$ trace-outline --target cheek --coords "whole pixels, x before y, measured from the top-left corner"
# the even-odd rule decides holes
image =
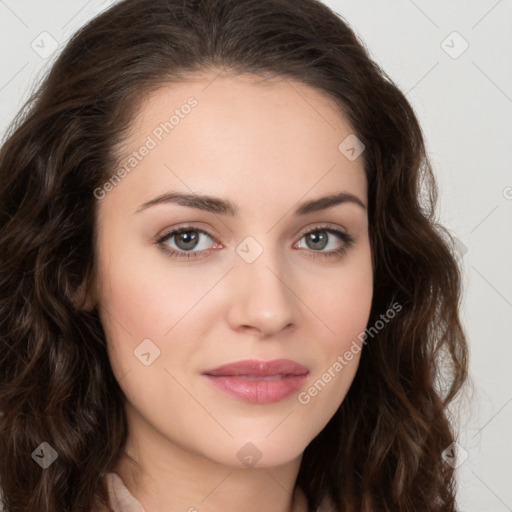
[[[307,302],[323,324],[323,338],[326,350],[332,357],[333,351],[344,351],[359,334],[365,330],[369,317],[373,295],[373,279],[370,253],[361,251],[349,262],[327,278],[321,279],[322,286],[309,287]]]
[[[100,302],[106,311],[105,320],[108,325],[121,324],[114,328],[123,327],[130,333],[134,342],[147,338],[161,339],[192,310],[216,277],[210,275],[203,278],[199,273],[193,275],[180,266],[166,264],[164,256],[157,255],[157,261],[147,257],[147,251],[127,248],[124,257],[116,254],[104,259],[109,265],[103,265],[101,275],[106,277],[100,283]]]
[[[315,373],[302,394],[298,397],[298,401],[326,423],[335,412],[343,400],[357,371],[363,347],[364,333],[368,323],[373,295],[373,278],[369,246],[367,251],[362,250],[344,265],[340,267],[339,272],[327,279],[322,279],[323,286],[314,288],[308,297],[313,310],[321,321],[320,331],[316,332],[318,346],[319,364]]]
[[[365,330],[368,322],[372,298],[372,281],[367,279],[357,279],[355,275],[345,280],[343,284],[332,284],[329,293],[312,297],[326,328],[321,330],[324,334],[320,337],[316,336],[318,347],[316,351],[319,363],[304,389],[297,395],[297,400],[306,416],[317,419],[311,425],[310,435],[314,436],[328,423],[343,401],[357,372],[362,351]]]
[[[205,269],[186,270],[183,265],[169,264],[165,261],[165,256],[158,256],[157,261],[149,259],[146,252],[134,247],[116,253],[113,245],[108,257],[106,251],[101,261],[99,275],[104,276],[99,288],[100,316],[108,341],[109,356],[113,371],[127,395],[136,401],[138,392],[136,386],[130,393],[131,383],[144,382],[144,388],[153,388],[152,395],[156,401],[159,392],[175,382],[162,370],[167,369],[172,373],[181,372],[184,362],[192,362],[199,345],[193,342],[198,326],[211,324],[205,316],[214,314],[208,290],[212,288],[222,275],[222,269]],[[149,366],[144,366],[144,357],[153,361]],[[176,391],[181,396],[181,390],[177,386]],[[147,378],[151,374],[151,384]]]
[[[100,298],[100,316],[107,337],[109,357],[113,372],[129,403],[147,418],[152,418],[167,426],[177,421],[172,414],[173,410],[185,410],[190,398],[172,377],[183,362],[190,360],[191,348],[185,343],[168,344],[171,335],[179,341],[187,341],[182,329],[186,327],[186,313],[201,294],[177,271],[168,272],[165,278],[158,274],[158,268],[150,268],[136,257],[113,260],[105,271],[108,278],[102,283]]]

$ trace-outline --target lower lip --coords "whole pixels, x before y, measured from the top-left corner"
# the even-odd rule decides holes
[[[273,380],[250,380],[235,376],[216,376],[206,375],[210,381],[217,387],[226,393],[248,402],[264,404],[280,401],[298,391],[303,385],[308,375],[301,375],[285,377]]]

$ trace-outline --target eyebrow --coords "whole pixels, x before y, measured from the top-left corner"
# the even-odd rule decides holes
[[[214,213],[232,216],[238,215],[239,211],[238,207],[229,201],[221,198],[206,195],[188,194],[173,192],[168,192],[142,204],[135,213],[142,211],[159,204],[173,203]],[[328,209],[340,204],[351,203],[359,206],[366,211],[366,205],[356,196],[347,192],[340,192],[305,202],[299,204],[294,213],[299,216]]]

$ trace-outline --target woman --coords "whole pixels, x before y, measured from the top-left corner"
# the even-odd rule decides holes
[[[123,0],[88,23],[70,41],[12,129],[0,153],[1,247],[0,386],[0,477],[6,506],[13,511],[179,510],[354,511],[455,511],[454,474],[441,454],[456,439],[445,412],[467,378],[467,344],[459,318],[460,276],[448,232],[435,220],[436,186],[418,122],[406,98],[370,57],[343,19],[317,0],[217,0],[213,1]]]

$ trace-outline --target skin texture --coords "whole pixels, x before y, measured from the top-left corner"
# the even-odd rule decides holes
[[[300,404],[296,394],[271,404],[248,403],[219,391],[201,373],[207,369],[243,359],[293,359],[311,370],[303,390],[307,390],[352,344],[365,329],[369,317],[373,288],[367,210],[349,202],[302,216],[292,215],[299,203],[338,192],[351,192],[367,206],[367,187],[362,157],[350,162],[337,147],[353,131],[328,98],[309,86],[280,78],[263,83],[252,75],[231,77],[212,74],[165,86],[150,95],[136,118],[122,153],[125,160],[146,141],[148,136],[192,95],[199,103],[162,139],[137,166],[98,202],[96,297],[107,338],[109,355],[116,378],[126,396],[126,408],[130,432],[126,452],[141,464],[144,473],[138,474],[125,456],[115,468],[128,488],[148,512],[167,510],[232,510],[280,512],[305,509],[302,494],[293,491],[304,449],[329,421],[345,397],[357,369],[360,352],[306,404]],[[156,205],[135,213],[140,205],[168,191],[211,195],[229,200],[240,209],[236,218],[171,203]],[[195,259],[169,257],[153,240],[181,224],[205,230],[193,251],[201,255]],[[329,259],[320,256],[345,244],[332,233],[327,245],[320,249],[303,233],[324,223],[349,234],[356,240],[346,253]],[[250,235],[264,251],[253,263],[247,263],[236,251],[237,246]],[[145,338],[159,348],[161,354],[147,367],[133,353]],[[250,441],[262,456],[251,468],[241,462],[236,453]],[[167,247],[186,253],[176,236],[165,240]]]

